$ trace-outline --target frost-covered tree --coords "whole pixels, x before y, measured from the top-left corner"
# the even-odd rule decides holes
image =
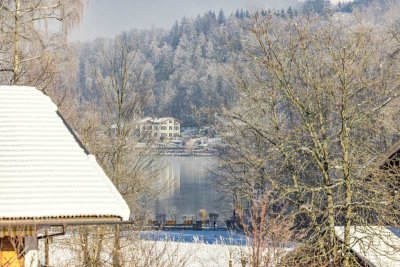
[[[330,1],[328,0],[306,0],[303,5],[303,12],[308,15],[313,13],[321,15],[324,15],[329,11],[330,7]]]
[[[231,192],[238,206],[272,190],[270,212],[296,222],[295,229],[308,238],[300,238],[302,245],[286,258],[284,266],[356,266],[357,260],[351,250],[351,226],[388,225],[399,227],[398,166],[387,170],[388,158],[387,151],[398,139],[398,105],[400,92],[398,40],[382,32],[380,27],[368,26],[358,23],[339,21],[322,16],[314,19],[299,18],[294,21],[271,17],[267,19],[256,17],[251,30],[255,37],[248,40],[245,65],[231,79],[236,79],[240,95],[235,107],[223,113],[227,115],[219,121],[224,128],[223,135],[228,144],[221,155],[223,168],[218,177],[221,187]],[[338,239],[335,230],[337,226],[343,227],[343,240]]]
[[[31,85],[44,89],[48,87],[60,69],[59,66],[62,58],[66,58],[68,51],[65,50],[67,42],[67,37],[71,27],[78,23],[82,15],[83,7],[86,1],[82,0],[34,0],[30,1],[16,0],[0,1],[0,39],[1,45],[0,66],[0,76],[2,83]]]
[[[222,9],[219,11],[218,18],[218,23],[221,24],[225,24],[226,22],[226,18],[223,10]]]
[[[235,62],[236,54],[240,53],[242,38],[245,34],[241,27],[241,22],[233,16],[225,17],[225,23],[219,25],[218,18],[213,11],[193,19],[184,18],[179,22],[173,24],[171,30],[131,31],[126,34],[135,35],[137,40],[137,48],[154,70],[154,85],[151,89],[154,101],[143,110],[143,116],[173,116],[184,121],[185,126],[199,123],[195,118],[199,112],[212,113],[214,109],[218,109],[221,103],[227,104],[234,93],[233,88],[222,71]],[[93,66],[99,65],[101,70],[102,64],[101,60],[102,56],[98,51],[112,49],[105,44],[110,41],[105,38],[100,38],[95,41],[77,45],[79,72],[79,87],[84,101],[90,100],[96,102],[100,97],[95,95],[98,90],[97,85],[92,81]],[[222,79],[217,90],[217,79]]]

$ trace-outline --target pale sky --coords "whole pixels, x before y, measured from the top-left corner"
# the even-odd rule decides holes
[[[90,40],[100,36],[108,37],[112,37],[121,32],[129,30],[133,28],[146,29],[150,29],[153,27],[169,29],[176,20],[180,20],[184,16],[192,18],[202,14],[209,10],[213,10],[217,12],[222,8],[227,15],[240,8],[252,10],[256,7],[277,8],[287,7],[295,4],[298,0],[89,0],[89,4],[86,10],[83,21],[72,37],[73,40]]]

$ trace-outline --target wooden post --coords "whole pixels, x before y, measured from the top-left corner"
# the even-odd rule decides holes
[[[45,240],[45,267],[50,266],[49,259],[49,248],[50,238],[48,236],[49,232],[48,234],[48,229],[46,229],[45,232],[46,237]]]

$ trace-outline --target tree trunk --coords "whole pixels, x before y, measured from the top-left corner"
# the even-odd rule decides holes
[[[45,232],[46,237],[45,240],[45,267],[50,266],[49,255],[49,249],[50,241],[50,237],[48,237],[48,229],[46,229]]]
[[[121,257],[120,252],[121,254],[120,235],[120,231],[121,233],[120,226],[118,225],[115,226],[114,237],[114,243],[112,261],[113,267],[121,267]]]
[[[100,266],[101,264],[101,253],[103,250],[103,246],[104,230],[102,226],[99,230],[98,228],[98,239],[96,255],[95,255],[96,257],[94,262],[95,266]]]
[[[20,59],[21,61],[20,54],[20,4],[21,6],[20,0],[15,0],[15,6],[14,21],[15,25],[14,32],[14,36],[13,67],[13,72],[12,85],[15,85],[19,83],[20,71],[21,73],[20,64]]]
[[[342,162],[343,176],[345,188],[345,205],[344,203],[345,210],[345,214],[343,250],[344,255],[343,264],[344,267],[349,267],[351,254],[350,249],[350,232],[352,217],[351,219],[352,213],[352,181],[350,173],[349,151],[349,130],[347,126],[347,117],[345,111],[344,103],[341,114],[342,120],[342,127],[340,136],[340,140],[342,149]]]
[[[90,261],[89,246],[88,237],[88,233],[87,229],[82,228],[81,230],[83,231],[82,235],[83,253],[83,266],[90,266]]]

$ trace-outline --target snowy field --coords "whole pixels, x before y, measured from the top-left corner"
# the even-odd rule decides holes
[[[144,231],[135,237],[129,236],[125,233],[122,243],[122,253],[124,260],[123,266],[131,267],[185,267],[205,267],[234,266],[242,267],[242,261],[247,261],[252,247],[246,245],[246,237],[242,235],[225,231]],[[66,235],[68,236],[54,238],[50,248],[50,265],[59,267],[70,266],[74,267],[82,266],[82,245],[78,236]],[[102,248],[101,259],[103,266],[111,266],[112,261],[111,252],[112,234],[103,240],[105,240]],[[97,251],[95,246],[91,253],[95,254]],[[284,248],[279,251],[287,251],[291,248]],[[40,252],[44,251],[42,243]],[[40,258],[44,259],[43,253]]]
[[[232,266],[241,266],[241,256],[246,254],[248,249],[246,246],[241,246],[218,244],[208,244],[200,242],[190,242],[190,243],[171,241],[160,241],[136,240],[134,244],[127,245],[123,249],[126,262],[124,266],[171,266],[177,267],[181,266],[196,267],[210,267],[229,266],[231,261]],[[69,244],[63,243],[63,238],[58,238],[51,243],[50,252],[50,260],[51,266],[63,267],[70,266],[81,266],[82,256],[78,254],[79,249],[71,248]],[[103,260],[106,266],[111,264],[111,255],[106,252],[103,256]],[[41,255],[42,260],[45,255]],[[44,251],[42,246],[41,252]]]

